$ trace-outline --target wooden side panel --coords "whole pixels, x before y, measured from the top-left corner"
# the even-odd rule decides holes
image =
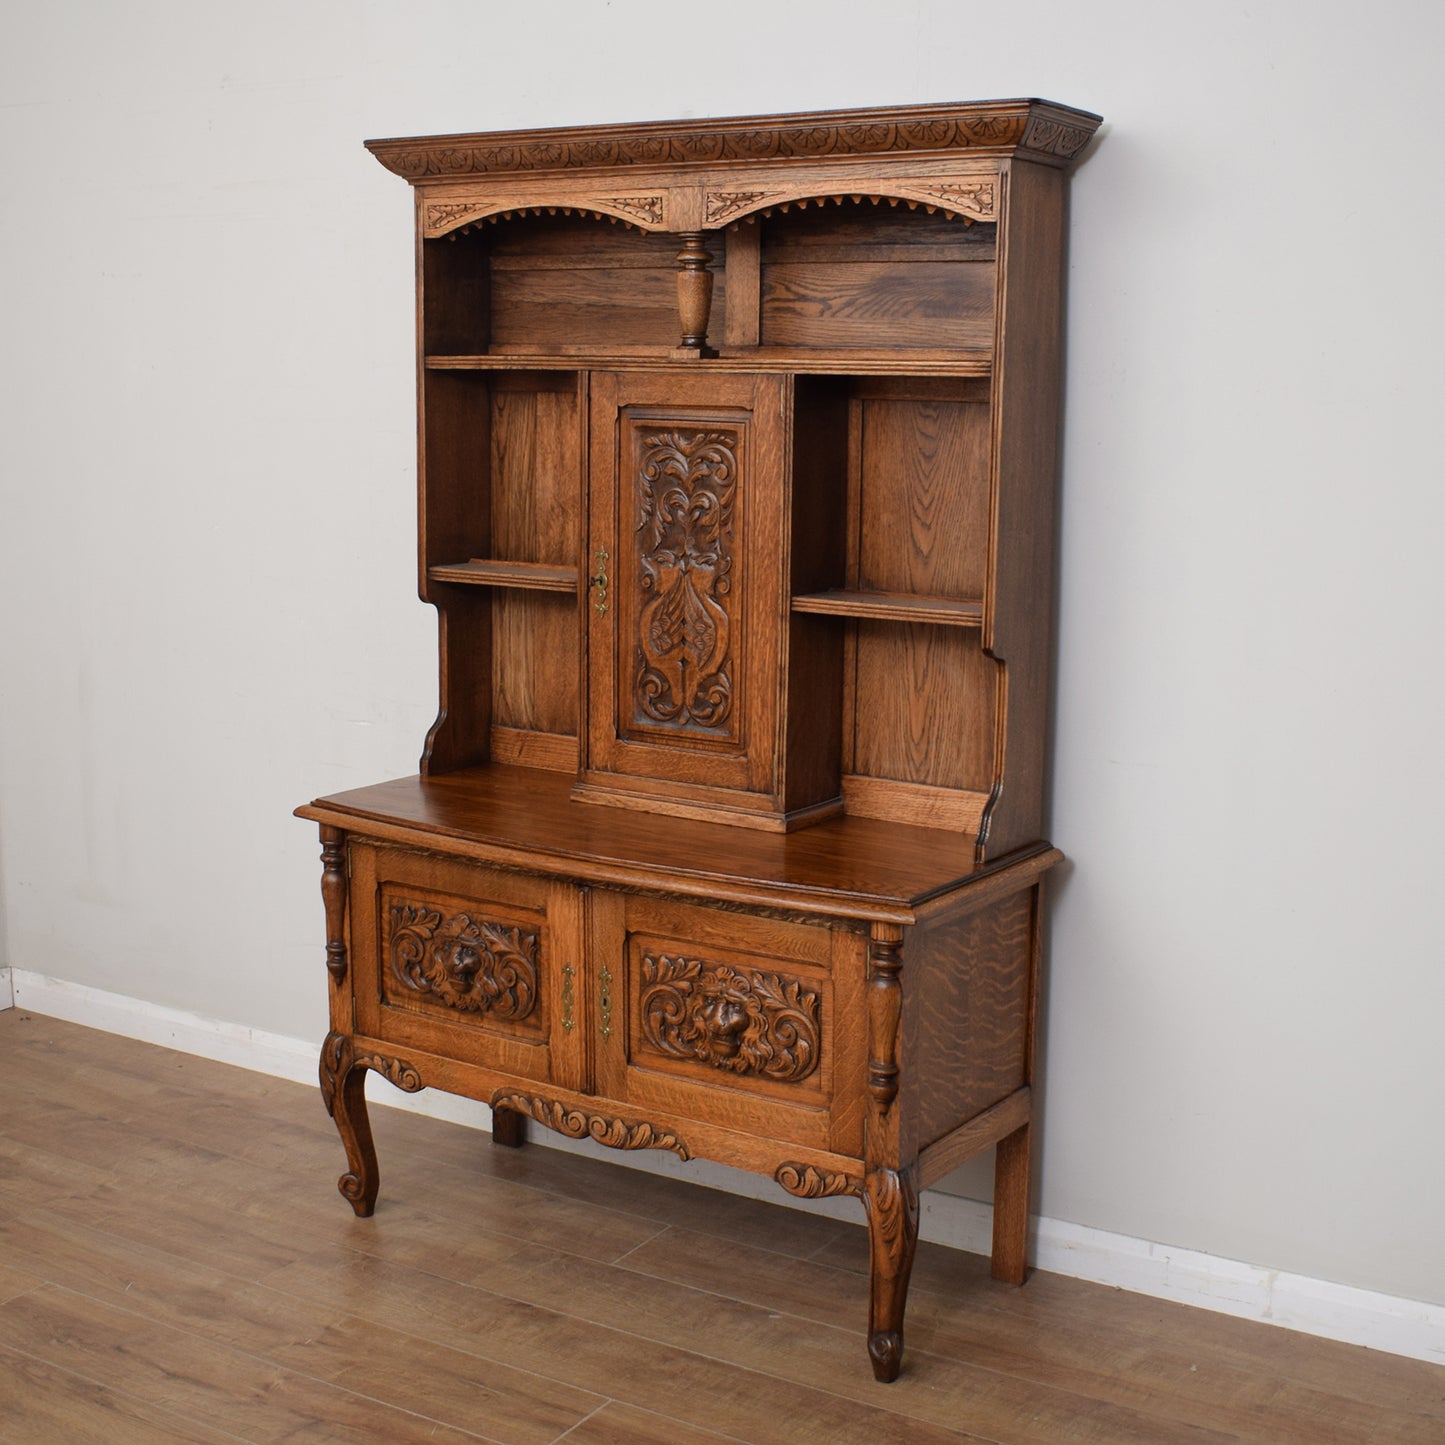
[[[576,599],[564,595],[497,589],[493,592],[492,723],[494,726],[576,736],[578,711],[578,632]]]
[[[847,528],[846,495],[848,444],[848,406],[846,384],[840,379],[799,377],[796,382],[793,418],[789,582],[791,595],[819,592],[839,585],[843,578]],[[789,810],[809,807],[839,796],[843,723],[843,623],[838,619],[794,613],[788,623],[785,761],[785,803]]]
[[[872,205],[847,205],[775,216],[762,223],[761,336],[762,345],[812,347],[988,348],[993,342],[993,228],[922,211],[882,213]]]
[[[577,566],[583,507],[576,376],[569,372],[499,373],[492,381],[490,418],[492,549],[489,555],[501,559]]]
[[[850,773],[942,787],[976,790],[988,788],[993,762],[994,665],[982,652],[975,632],[928,624],[858,622],[856,626],[856,692],[851,745],[844,764]]]
[[[916,1089],[918,1144],[922,1149],[1028,1083],[1029,996],[1034,894],[1029,888],[953,922],[944,921],[910,930],[904,945],[904,988],[909,997],[909,1086]]]
[[[1048,714],[1049,654],[1053,619],[1054,559],[1058,481],[1058,445],[1064,232],[1063,227],[1064,177],[1057,169],[1013,162],[1006,175],[1005,218],[1000,261],[1002,291],[995,375],[994,547],[985,613],[985,647],[1007,665],[1007,694],[1001,700],[995,769],[999,790],[980,839],[981,858],[995,858],[1041,837]]]
[[[855,586],[867,591],[982,599],[988,558],[990,425],[987,392],[978,387],[976,400],[914,399],[879,396],[859,398],[858,548]]]
[[[491,469],[493,404],[490,379],[483,375],[454,372],[423,372],[422,377],[424,415],[422,450],[421,556],[425,597],[425,567],[489,555],[492,545]]]
[[[475,354],[487,351],[490,340],[490,284],[487,237],[484,232],[420,242],[420,258],[425,302],[421,340],[424,354]]]

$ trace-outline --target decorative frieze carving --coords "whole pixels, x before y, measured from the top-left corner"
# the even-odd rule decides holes
[[[492,1110],[504,1109],[523,1114],[562,1134],[575,1139],[590,1138],[609,1147],[627,1150],[650,1148],[671,1150],[686,1162],[692,1157],[689,1148],[674,1134],[660,1129],[645,1121],[630,1121],[570,1108],[560,1101],[539,1096],[502,1092],[491,1099]]]
[[[758,191],[708,191],[705,196],[705,214],[709,225],[721,225],[739,213],[756,209],[761,205],[767,204],[771,196],[780,196],[786,193]]]
[[[942,207],[966,217],[988,221],[996,220],[996,183],[989,179],[980,179],[938,186],[920,187],[915,194],[938,202]]]
[[[602,167],[820,158],[1007,148],[1020,144],[1061,156],[1074,153],[1056,148],[1073,142],[1059,133],[1077,128],[1036,115],[1025,102],[900,119],[862,118],[855,122],[798,117],[801,123],[730,126],[702,125],[697,129],[645,126],[589,135],[573,132],[489,137],[439,137],[436,141],[376,142],[370,148],[389,170],[416,182],[428,178],[515,172],[561,171]]]
[[[460,913],[447,917],[427,904],[401,900],[390,906],[388,949],[393,980],[415,995],[430,995],[443,1004],[465,1013],[486,1013],[502,1019],[521,1020],[533,1013],[538,997],[538,935],[530,930]]]
[[[631,196],[617,196],[604,198],[598,202],[606,208],[623,212],[653,226],[662,226],[664,211],[664,197],[660,194]]]
[[[727,730],[734,707],[731,600],[739,437],[732,429],[673,426],[637,430],[635,469],[640,516],[637,526],[637,555],[641,597],[638,612],[634,693],[635,722],[692,729]]]
[[[802,1081],[817,1068],[820,1048],[820,997],[799,981],[760,971],[745,971],[704,959],[646,953],[641,960],[640,1018],[643,1037],[651,1047],[671,1058],[698,1060],[729,1072],[788,1082]]]
[[[1086,128],[1036,115],[1030,118],[1021,142],[1022,148],[1070,159],[1082,149],[1094,132],[1094,127]]]
[[[446,203],[429,203],[425,206],[424,227],[429,234],[441,234],[469,220],[481,218],[494,209],[493,205],[481,202],[450,202]]]
[[[820,1198],[846,1194],[863,1194],[864,1180],[847,1174],[818,1169],[814,1166],[788,1162],[779,1166],[774,1175],[776,1182],[789,1193],[802,1198]]]

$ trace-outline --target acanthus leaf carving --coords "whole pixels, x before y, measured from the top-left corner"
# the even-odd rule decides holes
[[[775,1181],[787,1192],[801,1198],[821,1198],[847,1194],[863,1195],[865,1185],[862,1179],[843,1173],[820,1169],[812,1165],[784,1162],[775,1172]]]
[[[416,1067],[404,1059],[376,1054],[357,1054],[351,1061],[351,1067],[369,1069],[380,1074],[395,1086],[406,1092],[417,1092],[424,1088],[424,1082]]]
[[[662,226],[664,211],[664,197],[660,194],[617,196],[600,198],[598,203],[606,208],[618,210],[654,226]]]
[[[782,191],[775,193],[758,190],[754,191],[707,191],[705,198],[705,214],[709,224],[720,225],[741,212],[754,209],[759,205],[767,202],[770,195],[783,195]]]
[[[538,934],[526,929],[460,913],[444,918],[441,912],[425,903],[398,901],[390,907],[389,953],[393,978],[412,993],[431,996],[463,1013],[487,1013],[503,1019],[520,1020],[532,1014],[538,998]]]
[[[995,220],[995,183],[991,180],[979,180],[919,188],[918,194],[938,201],[946,208],[965,216],[987,221]]]
[[[739,437],[734,429],[673,426],[638,431],[636,470],[640,515],[636,530],[642,599],[638,619],[635,700],[638,722],[713,730],[726,730],[734,708],[731,601]]]
[[[319,1081],[324,1105],[328,1115],[334,1117],[337,1093],[346,1070],[348,1036],[336,1031],[332,1031],[327,1034],[322,1046],[319,1063]]]
[[[795,1083],[809,1076],[818,1066],[820,1049],[820,996],[797,980],[762,971],[746,971],[701,959],[659,954],[643,955],[639,1006],[644,1037],[659,1052],[670,1057],[705,1062],[720,1070]]]
[[[547,1127],[574,1139],[590,1138],[609,1147],[627,1150],[650,1148],[671,1150],[685,1162],[692,1157],[687,1145],[674,1134],[645,1121],[631,1121],[572,1108],[560,1101],[542,1096],[500,1092],[491,1099],[492,1110],[504,1109],[524,1114]]]
[[[453,202],[449,203],[428,203],[425,208],[425,229],[433,233],[451,228],[467,220],[482,217],[492,208],[484,202]]]

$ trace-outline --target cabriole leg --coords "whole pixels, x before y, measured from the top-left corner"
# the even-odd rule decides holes
[[[870,1309],[868,1346],[875,1377],[879,1382],[892,1382],[899,1373],[903,1348],[903,1328],[907,1293],[918,1233],[918,1197],[913,1171],[878,1168],[868,1171],[863,1198],[868,1222],[870,1249]]]
[[[331,1033],[323,1045],[320,1068],[321,1089],[328,1112],[334,1119],[347,1156],[349,1171],[338,1179],[338,1190],[350,1203],[358,1216],[367,1217],[372,1214],[378,1192],[379,1174],[364,1092],[367,1069],[353,1061],[347,1036]]]

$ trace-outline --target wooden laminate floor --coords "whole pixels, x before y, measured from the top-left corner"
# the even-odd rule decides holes
[[[14,1010],[0,1014],[0,1439],[29,1445],[181,1441],[508,1442],[775,1442],[1092,1441],[1445,1442],[1445,1369],[1039,1273],[1021,1291],[990,1281],[985,1260],[922,1246],[914,1273],[904,1377],[890,1387],[872,1382],[864,1346],[866,1244],[862,1229],[545,1149],[496,1149],[483,1134],[392,1110],[372,1109],[382,1167],[382,1197],[372,1220],[357,1220],[333,1187],[344,1157],[316,1090]]]

